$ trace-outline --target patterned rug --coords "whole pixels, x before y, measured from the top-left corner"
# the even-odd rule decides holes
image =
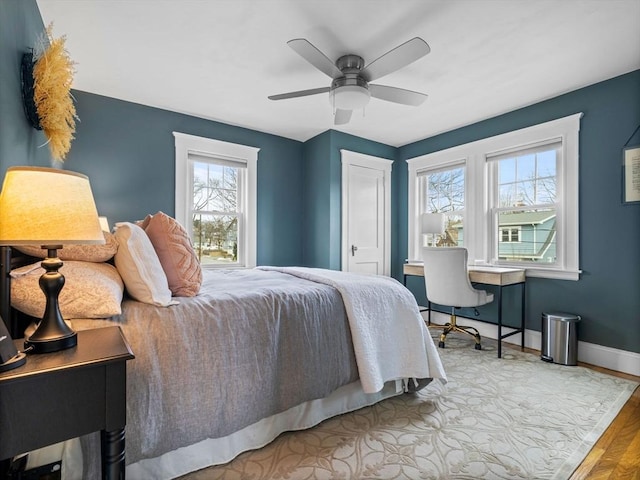
[[[450,334],[447,339],[447,349],[439,349],[449,380],[446,385],[434,382],[417,394],[405,394],[366,408],[328,420],[309,430],[283,434],[263,449],[243,454],[228,464],[199,471],[180,478],[184,480],[225,479],[259,480],[274,479],[308,480],[395,479],[566,479],[581,462],[636,388],[636,383],[583,368],[549,364],[541,361],[538,356],[503,348],[503,359],[497,359],[495,342],[483,338],[483,351],[474,350],[472,341]]]

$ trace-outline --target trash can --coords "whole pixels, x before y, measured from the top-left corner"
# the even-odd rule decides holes
[[[542,313],[542,337],[541,360],[566,365],[577,365],[577,350],[578,346],[577,329],[577,323],[581,320],[580,316],[572,314],[560,312]]]

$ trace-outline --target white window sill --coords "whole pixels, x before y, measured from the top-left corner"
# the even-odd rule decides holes
[[[532,268],[526,268],[526,277],[546,278],[551,279],[570,280],[575,281],[579,280],[579,277],[582,272],[581,270],[576,271],[564,270],[538,269]]]

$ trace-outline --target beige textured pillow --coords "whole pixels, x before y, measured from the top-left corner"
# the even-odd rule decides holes
[[[61,313],[64,319],[85,318],[106,318],[121,314],[121,305],[124,287],[123,282],[114,266],[106,263],[83,262],[77,261],[66,261],[59,271],[65,278],[65,284],[59,295],[59,304]],[[11,302],[13,307],[33,317],[42,318],[46,304],[46,298],[39,285],[39,279],[45,271],[38,263],[15,269],[11,273]]]
[[[168,281],[168,286],[174,296],[192,297],[198,294],[202,283],[202,273],[201,266],[186,230],[173,218],[159,211],[148,220],[145,230],[157,254]]]
[[[116,253],[118,245],[112,233],[107,232],[103,232],[105,239],[105,244],[87,245],[66,245],[61,249],[57,249],[57,255],[60,260],[65,261],[80,261],[101,263],[110,260]],[[13,247],[25,254],[38,258],[46,258],[47,250],[43,249],[39,246],[22,245]]]
[[[179,303],[172,300],[166,277],[154,248],[144,230],[135,224],[127,222],[116,223],[115,236],[118,243],[118,249],[115,256],[115,265],[123,280],[127,291],[131,297],[141,302],[161,306],[167,306]]]

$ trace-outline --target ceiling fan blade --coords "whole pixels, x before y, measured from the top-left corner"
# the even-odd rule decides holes
[[[268,99],[273,100],[280,100],[293,98],[314,95],[323,93],[327,93],[330,91],[330,87],[320,87],[322,88],[309,89],[307,90],[297,91],[269,96]]]
[[[287,44],[301,56],[315,67],[330,77],[334,78],[342,76],[342,72],[337,68],[335,64],[318,49],[306,39],[301,38],[290,40]]]
[[[352,114],[352,110],[349,110],[337,109],[335,115],[334,120],[334,124],[336,125],[340,125],[347,124],[350,120]]]
[[[362,72],[367,81],[372,81],[391,73],[413,62],[426,55],[430,52],[430,47],[423,39],[416,37],[408,41],[391,50],[367,65],[365,67]]]
[[[375,84],[369,84],[369,91],[372,97],[387,101],[406,105],[415,106],[421,105],[426,100],[428,96],[425,94],[395,87]]]

